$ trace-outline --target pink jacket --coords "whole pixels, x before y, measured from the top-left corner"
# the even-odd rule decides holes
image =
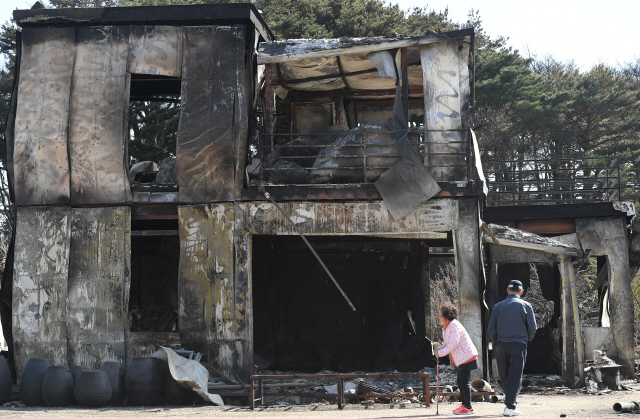
[[[461,323],[454,319],[448,325],[443,331],[444,344],[436,351],[440,357],[449,354],[450,361],[452,366],[460,365],[477,357],[478,353],[477,350],[471,340],[469,335],[464,327]]]

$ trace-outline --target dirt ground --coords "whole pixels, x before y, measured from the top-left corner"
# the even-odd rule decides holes
[[[338,410],[336,405],[321,405],[316,404],[304,406],[281,406],[262,408],[251,411],[245,407],[226,406],[218,407],[205,406],[195,407],[103,408],[99,409],[71,408],[30,408],[22,407],[8,408],[4,407],[0,408],[0,418],[36,418],[83,419],[88,417],[95,418],[133,418],[137,419],[152,418],[182,418],[205,417],[238,418],[347,418],[351,419],[368,418],[415,418],[436,416],[436,408],[435,404],[428,408],[413,404],[403,407],[399,404],[378,404],[368,408],[350,403],[342,410]],[[631,391],[600,395],[588,395],[574,392],[567,394],[544,395],[530,394],[521,395],[518,407],[523,413],[525,417],[547,419],[564,417],[569,418],[619,418],[624,415],[633,418],[632,414],[616,414],[612,407],[615,402],[629,402],[640,399],[638,392]],[[504,405],[488,403],[474,403],[475,415],[470,417],[491,418],[501,417]],[[440,403],[438,417],[447,418],[458,417],[451,413],[458,403]]]

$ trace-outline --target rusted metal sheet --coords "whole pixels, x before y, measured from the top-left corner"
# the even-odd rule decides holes
[[[128,296],[130,281],[129,273],[130,219],[130,209],[126,207],[104,207],[102,208],[77,208],[72,210],[70,258],[67,305],[68,353],[68,365],[82,365],[97,369],[106,361],[125,362],[126,357],[125,344],[125,328],[128,328]]]
[[[427,155],[425,162],[431,173],[437,181],[458,181],[466,179],[466,163],[463,155],[441,155],[440,153],[464,153],[468,142],[467,123],[468,110],[462,110],[462,106],[468,106],[468,70],[462,73],[467,68],[468,43],[455,40],[447,40],[426,45],[421,47],[421,59],[423,71],[425,118],[427,153],[439,153],[436,155]],[[464,59],[464,63],[460,63],[460,59]],[[460,45],[462,50],[457,50]]]
[[[13,162],[16,205],[37,205],[63,203],[69,203],[69,163],[67,155],[69,100],[72,73],[76,51],[75,40],[75,30],[71,28],[40,28],[23,30],[22,56],[15,125],[14,151]]]
[[[182,39],[183,35],[181,27],[169,26],[131,26],[129,36],[129,51],[128,72],[134,74],[142,74],[159,75],[175,77],[181,77],[182,63]]]
[[[183,66],[181,109],[177,138],[177,165],[180,189],[179,194],[179,202],[209,202],[232,201],[235,194],[235,156],[234,152],[236,100],[239,67],[243,65],[245,56],[243,27],[188,27],[184,29]]]
[[[12,299],[14,352],[17,371],[19,375],[30,357],[39,357],[52,359],[56,365],[67,365],[67,332],[66,313],[70,239],[71,209],[67,207],[55,207],[40,207],[18,208],[15,244],[13,295]]]
[[[459,206],[459,219],[454,231],[454,252],[456,256],[456,271],[457,275],[460,321],[468,331],[472,341],[478,350],[478,369],[471,373],[476,378],[481,378],[487,356],[487,349],[483,344],[483,333],[482,310],[485,303],[483,299],[483,292],[484,278],[481,276],[482,272],[480,244],[479,215],[478,200],[473,198],[463,198],[458,200]]]
[[[409,215],[397,222],[390,217],[384,202],[319,203],[309,202],[287,202],[280,204],[301,232],[308,235],[405,235],[416,239],[422,235],[426,237],[431,233],[451,231],[456,228],[458,221],[458,201],[451,199],[439,199],[430,201],[420,206]],[[297,234],[282,214],[270,203],[236,203],[236,229],[249,231],[253,234]]]
[[[126,70],[128,53],[129,31],[127,26],[114,26],[110,27],[77,27],[77,56],[73,71],[73,87],[71,93],[71,107],[69,123],[69,152],[71,171],[71,203],[76,204],[125,203],[130,195],[130,190],[127,175],[128,162],[126,162],[126,123],[128,112],[128,79]]]
[[[250,248],[234,232],[234,210],[232,204],[179,206],[180,251],[179,282],[179,321],[183,347],[204,353],[207,361],[217,363],[221,371],[230,378],[235,377],[231,370],[249,372],[253,366],[252,353],[251,301],[247,273]],[[243,260],[235,261],[234,254],[234,242],[238,239],[246,252]],[[238,282],[234,274],[236,262],[245,273]]]

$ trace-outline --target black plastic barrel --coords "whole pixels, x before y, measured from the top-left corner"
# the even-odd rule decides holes
[[[12,387],[12,379],[11,372],[9,368],[5,358],[0,355],[0,405],[10,400],[11,395]]]
[[[107,372],[110,382],[112,390],[112,397],[108,404],[111,405],[121,405],[126,397],[125,386],[125,368],[123,364],[119,362],[109,361],[102,364],[101,370]]]
[[[43,381],[48,368],[54,364],[51,360],[42,358],[30,358],[27,362],[20,377],[19,384],[19,391],[21,402],[27,406],[45,406],[42,390]]]
[[[42,389],[42,396],[47,407],[66,407],[70,405],[74,402],[74,398],[73,394],[74,390],[74,384],[72,376],[68,366],[49,366],[43,380]]]
[[[161,363],[157,358],[151,357],[132,358],[126,373],[125,386],[128,406],[151,406],[163,404],[164,399],[164,383],[165,373]]]
[[[172,377],[170,373],[165,374],[165,398],[166,402],[170,405],[178,406],[182,406],[189,405],[193,403],[193,393],[185,389]]]
[[[81,406],[90,407],[102,407],[109,403],[112,397],[112,391],[109,377],[106,371],[91,371],[87,370],[81,372],[75,385],[74,394],[75,398]]]

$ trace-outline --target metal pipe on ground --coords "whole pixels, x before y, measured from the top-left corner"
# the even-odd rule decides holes
[[[491,402],[494,403],[503,402],[504,400],[504,395],[492,395],[490,399]]]
[[[484,380],[480,379],[476,379],[471,382],[471,387],[475,390],[481,392],[492,392],[492,389],[489,383]]]
[[[614,411],[622,413],[627,413],[640,411],[640,402],[631,402],[627,403],[615,403],[613,406]]]

